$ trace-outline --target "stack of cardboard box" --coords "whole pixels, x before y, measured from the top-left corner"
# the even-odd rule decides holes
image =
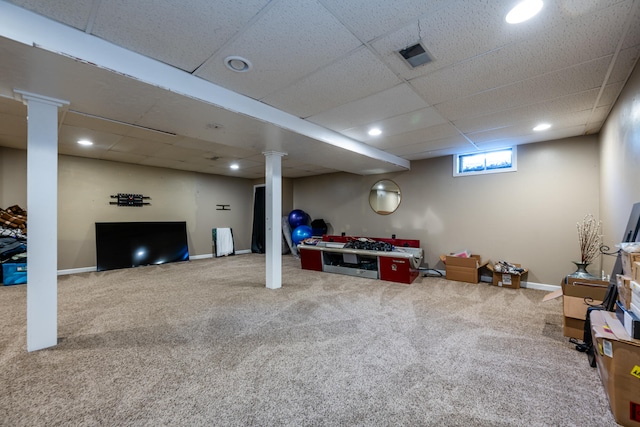
[[[445,264],[446,279],[451,280],[472,283],[479,283],[480,278],[479,273],[479,269],[487,265],[487,261],[483,262],[482,263],[480,255],[471,254],[466,256],[452,255],[442,256],[441,258]]]
[[[563,306],[563,328],[564,336],[581,340],[584,338],[584,326],[588,307],[591,305],[598,305],[602,303],[609,285],[607,281],[567,277],[562,284]]]
[[[630,254],[623,251],[621,252],[623,271],[623,275],[617,275],[616,280],[618,291],[618,300],[616,308],[616,314],[628,333],[633,338],[640,339],[640,261],[633,261],[636,255],[640,258],[640,254]]]
[[[590,315],[591,325],[597,368],[607,396],[615,419],[620,424],[626,426],[640,426],[640,340],[633,339],[627,332],[614,313],[603,311],[592,311]]]

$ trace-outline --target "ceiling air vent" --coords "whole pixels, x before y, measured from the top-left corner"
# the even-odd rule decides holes
[[[414,68],[428,63],[432,61],[432,59],[421,44],[420,42],[416,44],[408,47],[399,51],[399,54]]]

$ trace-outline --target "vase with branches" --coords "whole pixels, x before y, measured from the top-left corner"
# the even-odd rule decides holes
[[[595,278],[586,269],[599,254],[599,249],[602,244],[601,222],[595,219],[592,214],[587,214],[582,221],[577,223],[577,229],[581,255],[581,262],[574,261],[578,270],[569,276],[584,278]]]

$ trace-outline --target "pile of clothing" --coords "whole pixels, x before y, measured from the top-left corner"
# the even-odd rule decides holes
[[[5,266],[12,266],[10,270],[14,270],[15,265],[26,265],[27,261],[27,212],[17,205],[4,209],[0,209],[0,264],[3,266],[0,269],[0,282],[7,284],[8,280],[3,277],[4,270],[8,270]]]
[[[5,209],[0,209],[0,236],[8,236],[26,240],[27,230],[27,212],[17,205],[15,205]]]

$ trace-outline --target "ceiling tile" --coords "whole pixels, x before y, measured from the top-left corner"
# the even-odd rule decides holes
[[[426,77],[415,79],[411,83],[422,96],[434,106],[449,101],[466,103],[467,98],[476,94],[481,96],[492,91],[497,94],[506,89],[510,90],[517,87],[530,88],[536,93],[548,93],[549,82],[556,82],[556,87],[569,80],[571,84],[567,87],[563,86],[562,95],[582,90],[588,90],[601,85],[604,79],[611,60],[612,56],[605,57],[570,67],[513,82],[509,79],[503,80],[498,76],[506,71],[496,69],[495,63],[500,63],[497,58],[489,58],[497,52],[477,60],[470,61],[450,69],[443,69]],[[508,63],[519,62],[516,58],[503,59]],[[521,100],[526,98],[515,98]]]
[[[395,135],[385,136],[379,140],[375,141],[377,147],[386,150],[390,151],[393,149],[406,146],[419,144],[431,141],[443,139],[456,138],[461,137],[461,133],[450,123],[444,123],[408,132],[400,133]]]
[[[28,68],[29,72],[20,73],[15,75],[12,82],[12,88],[28,88],[28,92],[42,94],[54,98],[65,100],[73,99],[68,108],[70,114],[77,111],[89,116],[94,115],[125,123],[132,123],[150,109],[162,94],[159,88],[145,84],[120,74],[79,61],[70,59],[56,54],[31,47],[27,48],[15,43],[4,43],[0,49],[0,58],[15,56],[19,58],[21,66]],[[0,62],[0,75],[8,73]],[[126,97],[121,95],[127,93]]]
[[[127,152],[121,152],[110,150],[106,150],[99,153],[99,158],[105,160],[136,164],[141,162],[149,156]]]
[[[53,1],[31,0],[8,0],[12,3],[68,25],[84,31],[86,28],[90,18],[93,5],[96,1],[74,0],[59,0]]]
[[[333,16],[315,0],[283,0],[276,3],[249,28],[222,49],[206,64],[198,70],[197,75],[227,88],[254,98],[259,99],[287,86],[315,70],[336,60],[361,45],[360,41],[356,38]],[[226,69],[223,59],[231,55],[241,56],[252,62],[253,69],[246,73],[237,73]]]
[[[526,105],[488,114],[471,117],[463,118],[454,122],[455,126],[463,132],[468,133],[505,127],[517,122],[526,121],[530,124],[532,121],[543,122],[551,122],[554,117],[572,111],[583,111],[592,108],[600,90],[601,89],[597,88],[591,90],[553,99],[553,100]]]
[[[230,146],[192,138],[183,138],[172,144],[178,147],[182,147],[190,149],[201,150],[211,152],[215,155],[223,157],[243,158],[257,154],[254,150],[249,150],[238,147]]]
[[[568,127],[557,129],[547,131],[543,133],[531,133],[526,135],[512,136],[508,138],[493,140],[477,144],[481,150],[495,149],[509,146],[560,139],[571,137],[584,134],[584,126],[580,125],[572,127]]]
[[[361,126],[345,130],[341,133],[360,141],[364,141],[372,145],[376,145],[375,140],[383,140],[383,137],[425,128],[447,122],[434,107],[429,107],[423,109],[407,113],[370,124],[382,129],[383,134],[377,137],[368,135],[369,126]]]
[[[531,130],[537,123],[530,120],[528,121],[521,121],[505,127],[466,134],[475,143],[485,143],[494,140],[504,140],[512,137],[516,138],[520,136],[531,134]],[[592,115],[592,109],[554,116],[552,129],[557,130],[557,129],[570,128],[582,125],[585,126],[587,122]],[[539,134],[544,136],[544,132]]]
[[[270,2],[267,0],[245,0],[240,3],[235,0],[218,0],[211,2],[196,0],[167,1],[143,0],[129,1],[102,1],[91,33],[117,45],[125,46],[134,51],[189,72],[194,70],[227,42]]]
[[[387,35],[372,42],[372,46],[376,49],[391,68],[404,78],[409,80],[459,62],[496,49],[513,42],[523,36],[516,33],[504,23],[502,17],[514,1],[508,0],[497,0],[489,2],[475,2],[463,1],[451,2],[443,9],[425,16],[417,16],[419,20],[413,20],[405,26]],[[399,50],[412,45],[420,41],[431,57],[433,62],[412,69],[398,53]]]
[[[407,156],[412,156],[420,153],[424,154],[429,152],[438,151],[442,149],[454,147],[461,147],[465,148],[470,147],[469,143],[463,136],[458,134],[450,137],[422,142],[417,144],[406,145],[401,147],[390,148],[389,151],[404,158],[410,158]]]
[[[513,83],[535,78],[580,64],[589,67],[596,63],[603,70],[594,76],[600,75],[599,83],[602,83],[616,44],[621,34],[621,29],[616,26],[597,25],[599,20],[621,20],[628,8],[622,4],[589,15],[578,22],[569,21],[568,26],[557,26],[543,36],[520,41],[486,53],[411,81],[416,90],[431,104],[435,104]],[[505,64],[497,67],[496,64]],[[556,42],[563,39],[562,43]]]
[[[640,40],[640,11],[637,12],[630,25],[628,34],[624,41],[622,45],[622,49],[624,49],[638,45],[638,40]]]
[[[159,142],[170,144],[173,144],[182,137],[173,133],[157,131],[153,129],[146,128],[141,126],[130,126],[126,133],[126,136],[139,139],[144,139]]]
[[[178,161],[185,161],[190,158],[199,157],[207,152],[200,150],[195,150],[182,147],[178,147],[171,145],[163,144],[151,155],[155,157],[167,159],[172,159]]]
[[[431,14],[438,15],[446,8],[457,2],[453,0],[433,0],[429,1],[419,0],[401,0],[376,2],[373,8],[371,0],[322,0],[322,2],[344,22],[348,23],[350,29],[363,41],[370,41],[388,32],[393,31],[418,17]]]
[[[158,142],[128,137],[124,137],[109,149],[113,151],[136,154],[147,156],[153,156],[156,152],[171,145],[159,142]]]
[[[115,134],[118,135],[127,135],[133,128],[129,125],[94,117],[89,116],[71,111],[69,111],[64,116],[63,124],[68,126],[79,127],[88,127],[96,131]]]
[[[429,107],[427,103],[407,84],[401,84],[391,88],[352,102],[347,103],[323,112],[308,117],[309,121],[322,125],[334,130],[338,131],[375,122],[390,117]]]
[[[154,157],[148,157],[141,161],[140,164],[148,166],[160,167],[164,168],[179,169],[184,165],[184,162],[176,160],[164,158]]]
[[[532,79],[477,93],[471,96],[441,103],[435,106],[441,113],[451,121],[456,121],[462,118],[475,116],[483,113],[496,112],[553,99],[571,94],[589,90],[600,87],[609,64],[611,58],[607,57],[551,73]]]
[[[109,149],[118,143],[123,137],[117,134],[106,132],[97,131],[89,128],[64,125],[59,129],[58,141],[60,146],[65,145],[78,146],[77,142],[83,139],[87,139],[94,143],[92,146],[83,146],[82,149],[86,151],[97,150],[105,150]]]
[[[183,136],[222,144],[242,146],[251,145],[252,139],[257,138],[263,138],[265,123],[212,105],[203,103],[197,100],[174,93],[168,93],[148,110],[138,120],[138,124],[151,128],[161,128]],[[235,136],[240,131],[245,138],[240,139]]]
[[[630,74],[630,70],[633,70],[634,66],[637,62],[640,55],[640,35],[638,38],[639,44],[637,45],[620,51],[616,59],[612,70],[607,83],[621,82],[625,83]]]
[[[401,82],[377,57],[366,48],[362,47],[354,52],[285,88],[266,97],[261,101],[300,117],[307,117],[349,102],[360,99],[397,85]],[[335,81],[340,81],[340,85],[336,85]]]

